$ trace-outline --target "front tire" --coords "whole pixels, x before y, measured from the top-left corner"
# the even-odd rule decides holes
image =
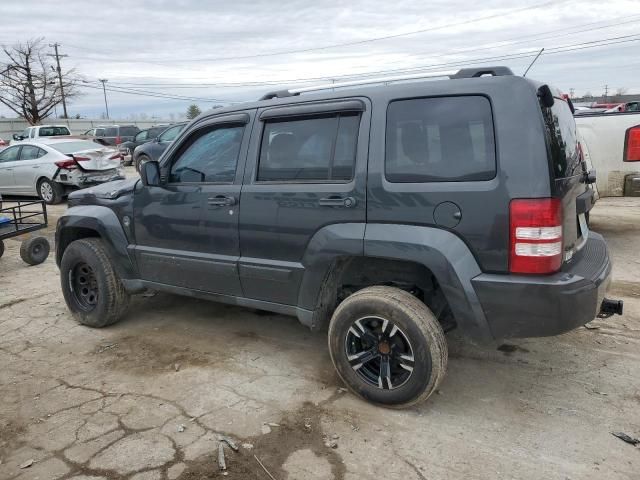
[[[50,245],[48,241],[45,237],[35,237],[22,241],[20,249],[20,255],[23,261],[28,264],[34,266],[43,263],[47,258],[50,252]]]
[[[43,178],[38,182],[37,189],[39,197],[47,204],[51,205],[60,203],[62,201],[64,193],[64,188],[58,183],[45,178]]]
[[[398,288],[383,286],[375,286],[360,290],[343,301],[335,311],[330,322],[328,335],[329,349],[332,361],[340,377],[353,393],[376,404],[400,408],[408,407],[426,400],[438,387],[446,372],[448,353],[444,333],[436,317],[421,301],[409,293]]]
[[[116,323],[123,315],[128,305],[129,297],[123,286],[110,261],[102,241],[97,238],[86,238],[72,242],[64,252],[60,266],[62,292],[68,307],[78,322],[84,325],[96,328],[100,328]]]

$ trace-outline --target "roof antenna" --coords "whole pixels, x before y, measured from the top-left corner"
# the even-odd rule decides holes
[[[527,68],[523,74],[523,77],[526,77],[526,75],[530,69],[544,51],[544,48],[542,48],[538,53],[531,63]]]

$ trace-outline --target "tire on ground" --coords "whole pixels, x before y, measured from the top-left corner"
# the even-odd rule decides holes
[[[135,166],[136,170],[139,174],[140,168],[143,163],[150,161],[150,157],[144,154],[140,154],[135,160]]]
[[[385,286],[373,286],[358,291],[342,302],[335,311],[329,325],[328,340],[331,359],[340,377],[352,392],[370,402],[396,408],[404,408],[426,400],[438,387],[445,375],[448,358],[448,350],[444,333],[437,319],[424,303],[409,293],[397,288]],[[406,382],[398,388],[386,390],[370,385],[360,378],[348,362],[345,344],[348,332],[356,320],[368,316],[379,317],[390,320],[405,333],[412,347],[415,361],[412,374]]]
[[[37,265],[42,263],[47,259],[50,252],[50,245],[47,239],[44,237],[38,236],[40,237],[33,237],[25,240],[21,243],[20,252],[21,257],[24,262],[30,265]]]
[[[4,243],[1,239],[0,242],[0,257],[2,257],[4,253],[5,249]]]
[[[99,328],[113,324],[120,320],[127,308],[129,301],[129,297],[111,263],[101,239],[95,238],[87,238],[74,241],[64,251],[60,266],[61,286],[66,303],[76,320],[83,325]],[[83,308],[82,304],[79,302],[71,284],[72,270],[81,263],[85,263],[94,271],[98,291],[97,299],[92,309]]]
[[[46,178],[43,178],[38,181],[37,188],[38,197],[46,203],[52,205],[60,203],[62,201],[64,194],[64,188],[58,183],[54,181],[50,180]],[[47,199],[42,193],[42,189],[45,184],[51,188],[51,197]]]

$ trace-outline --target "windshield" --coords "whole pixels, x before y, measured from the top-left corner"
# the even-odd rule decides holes
[[[61,153],[68,154],[88,150],[97,150],[103,148],[103,147],[93,142],[89,141],[77,141],[73,142],[64,142],[52,144],[48,145]]]
[[[58,136],[71,135],[71,134],[67,127],[62,126],[58,127],[40,127],[39,134],[40,137]]]

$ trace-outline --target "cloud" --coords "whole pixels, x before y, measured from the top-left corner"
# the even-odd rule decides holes
[[[216,100],[252,100],[276,86],[249,87],[245,84],[277,82],[296,84],[291,80],[365,73],[373,71],[422,67],[458,62],[462,65],[505,64],[521,74],[538,50],[636,34],[640,16],[640,3],[635,0],[588,1],[570,0],[548,2],[489,0],[484,2],[458,1],[360,0],[311,2],[299,0],[229,2],[189,0],[92,2],[72,0],[61,3],[24,0],[20,2],[3,2],[1,43],[9,44],[40,36],[62,45],[64,67],[75,67],[96,88],[98,78],[109,78],[108,88],[132,88],[167,95],[212,99],[212,102],[194,101],[205,108]],[[548,82],[566,91],[573,87],[578,95],[588,90],[599,94],[608,83],[610,90],[623,86],[640,94],[637,53],[640,41],[541,56],[529,75]],[[176,100],[108,91],[111,116],[141,113],[164,115],[185,110],[191,100]],[[101,90],[85,87],[83,95],[70,106],[70,112],[97,116],[105,109]],[[359,44],[370,38],[396,35],[420,30],[429,31]],[[315,49],[343,43],[356,43],[348,46],[274,55],[286,51]],[[486,61],[480,59],[526,53],[528,57]],[[225,83],[240,86],[203,85]],[[442,67],[457,69],[458,65]]]

